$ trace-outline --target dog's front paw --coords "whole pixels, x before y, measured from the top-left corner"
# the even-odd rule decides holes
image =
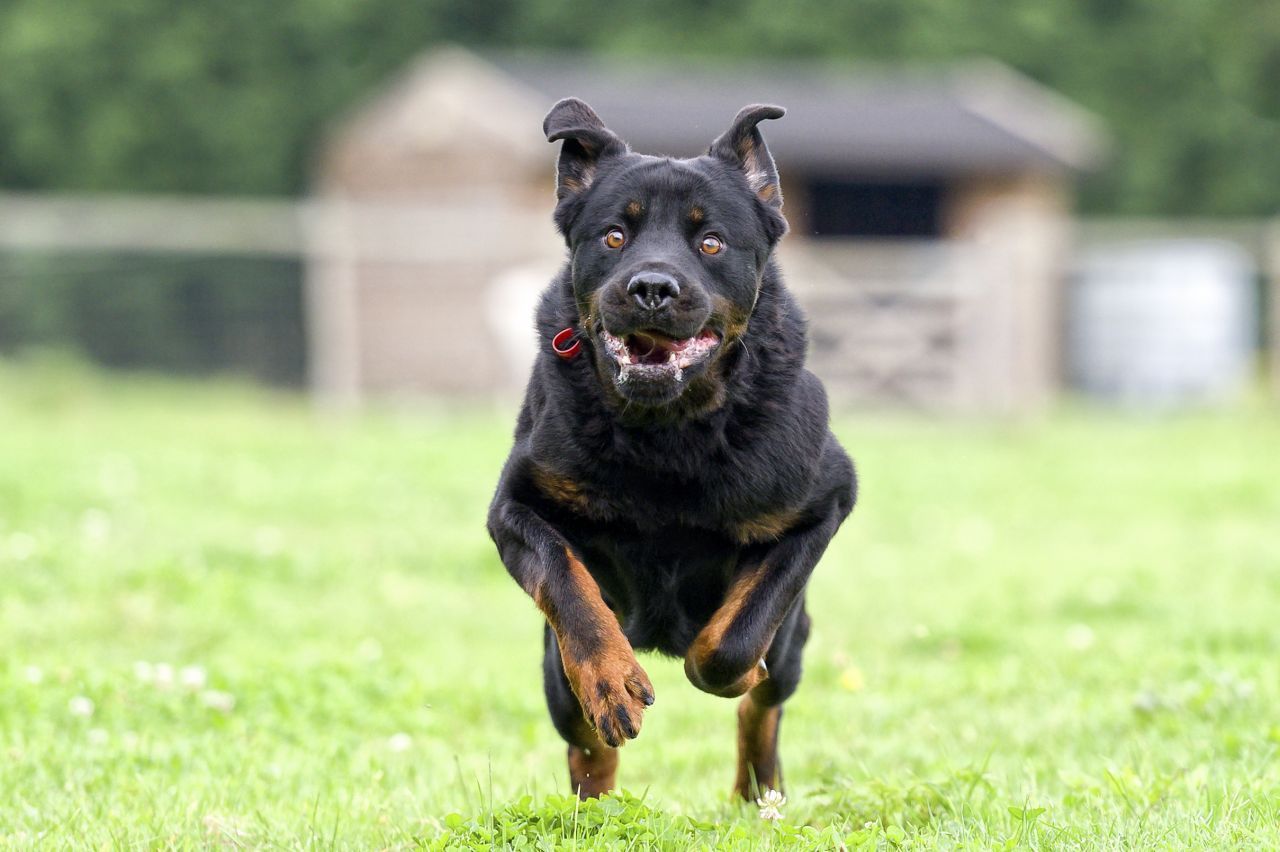
[[[654,703],[654,692],[651,682],[629,648],[616,648],[575,661],[565,660],[565,671],[587,719],[607,746],[616,748],[638,735],[645,709]]]

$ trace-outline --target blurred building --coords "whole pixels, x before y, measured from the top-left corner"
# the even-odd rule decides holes
[[[639,65],[564,57],[483,56],[450,47],[424,56],[374,99],[332,129],[319,166],[307,279],[313,386],[331,400],[488,392],[521,386],[535,349],[530,316],[537,295],[562,260],[563,246],[551,225],[556,147],[544,142],[540,120],[553,102],[569,94],[583,98],[638,152],[682,156],[699,155],[747,102],[785,105],[787,117],[761,126],[781,171],[786,213],[792,227],[781,251],[784,272],[811,317],[811,364],[842,402],[980,411],[1018,411],[1039,406],[1058,386],[1062,294],[1074,176],[1098,162],[1105,142],[1095,121],[1073,104],[1004,66],[982,60],[933,69],[891,68],[838,70],[801,65],[695,68],[659,63]]]

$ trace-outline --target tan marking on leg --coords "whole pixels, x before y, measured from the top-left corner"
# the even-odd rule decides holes
[[[603,795],[611,791],[616,786],[616,774],[619,761],[619,751],[603,743],[595,732],[584,719],[574,732],[575,743],[569,744],[567,754],[571,788],[582,800]]]
[[[762,580],[767,570],[766,565],[760,565],[737,578],[732,584],[725,601],[716,611],[709,622],[699,633],[686,655],[686,673],[692,668],[699,671],[708,662],[722,644],[725,634],[741,613],[751,595]],[[761,662],[746,672],[740,680],[719,694],[728,697],[739,695],[756,686],[768,676],[762,658],[767,649],[767,645],[758,651]]]
[[[694,643],[691,653],[695,649],[708,655],[720,646],[725,633],[741,612],[750,596],[762,580],[766,570],[765,565],[760,565],[742,575],[733,581],[724,602],[716,611],[709,622],[700,632]]]
[[[604,602],[598,585],[586,567],[570,548],[565,548],[568,569],[564,578],[579,601],[590,611],[593,621],[599,622],[599,627],[606,630],[605,641],[613,639],[606,628],[611,626],[623,643],[627,643],[622,635],[615,615]],[[560,622],[559,614],[544,587],[540,587],[535,595],[535,601],[559,637],[563,631],[563,626]],[[576,637],[568,637],[571,641]],[[566,650],[562,643],[562,650]]]
[[[618,750],[601,744],[598,749],[587,750],[573,745],[568,746],[568,760],[571,788],[580,799],[597,798],[613,790],[616,784],[616,775],[618,763]]]
[[[734,790],[744,799],[751,802],[766,789],[782,789],[781,770],[777,752],[778,735],[781,715],[781,706],[766,706],[758,703],[753,693],[747,693],[738,705],[738,740],[737,745],[738,759]]]
[[[593,636],[575,636],[563,622],[545,588],[538,588],[535,599],[556,635],[563,667],[569,684],[583,709],[586,720],[606,744],[615,747],[638,735],[644,711],[652,700],[654,687],[637,660],[613,613],[604,602],[597,584],[581,561],[567,548],[568,571],[565,579],[577,599],[590,613],[586,622]]]

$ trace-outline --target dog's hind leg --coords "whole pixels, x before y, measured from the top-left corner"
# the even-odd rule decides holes
[[[558,645],[553,631],[547,626],[544,632],[544,658],[543,662],[544,690],[553,725],[568,745],[568,763],[571,787],[581,799],[596,798],[613,789],[619,760],[617,748],[610,747],[604,743],[586,720],[582,707],[572,690],[565,674]]]
[[[766,657],[769,675],[743,696],[738,706],[738,762],[734,790],[745,800],[752,801],[766,790],[782,790],[783,782],[778,749],[778,741],[783,704],[797,688],[801,674],[801,656],[809,631],[809,620],[801,600],[777,633]]]

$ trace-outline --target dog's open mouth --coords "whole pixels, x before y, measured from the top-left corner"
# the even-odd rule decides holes
[[[645,330],[618,337],[602,330],[601,335],[606,350],[620,367],[619,381],[623,383],[635,374],[648,379],[682,379],[684,371],[704,363],[720,342],[719,334],[706,327],[698,335],[682,339],[674,339],[654,331]]]

